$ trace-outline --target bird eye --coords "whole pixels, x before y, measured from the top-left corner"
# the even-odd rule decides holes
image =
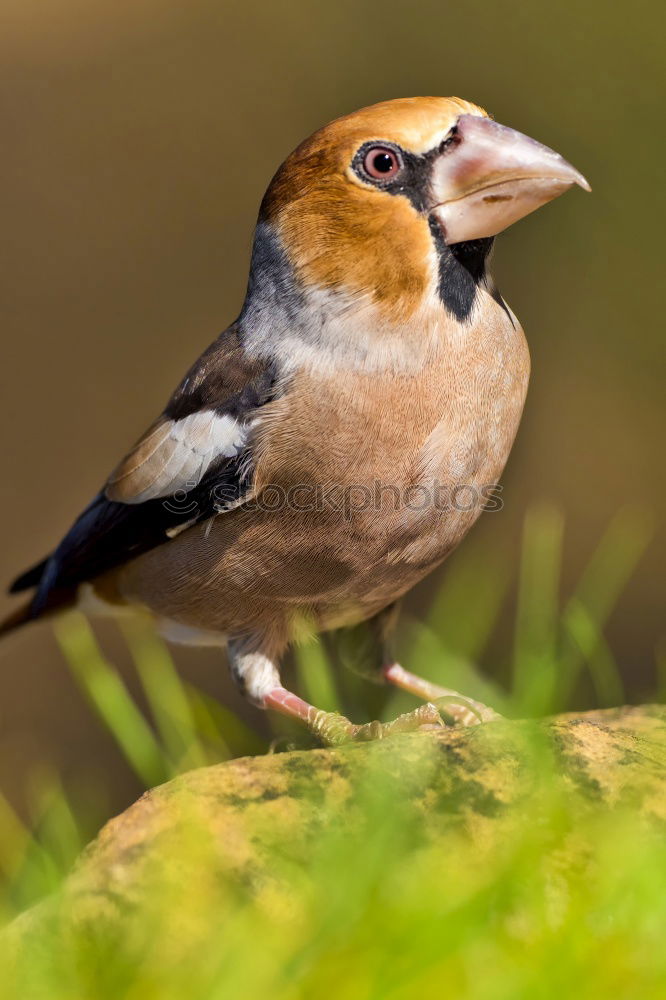
[[[402,163],[396,151],[386,146],[372,146],[365,154],[363,161],[363,170],[369,177],[375,180],[385,180],[393,177],[402,169]]]

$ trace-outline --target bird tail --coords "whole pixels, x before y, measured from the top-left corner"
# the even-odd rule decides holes
[[[23,626],[40,619],[49,618],[58,613],[76,605],[76,593],[74,589],[70,591],[60,592],[53,596],[47,606],[35,612],[33,599],[27,601],[0,621],[0,640]]]
[[[38,586],[47,567],[49,561],[49,557],[47,557],[24,572],[13,581],[9,588],[9,593],[14,594]]]
[[[32,620],[31,607],[31,601],[27,601],[22,605],[11,613],[0,622],[0,638],[12,632]]]
[[[12,632],[38,618],[49,617],[53,614],[74,605],[76,598],[76,588],[62,587],[49,592],[45,600],[39,600],[39,590],[31,598],[0,621],[0,639]],[[14,581],[9,588],[9,593],[14,594],[39,586],[49,566],[50,559],[46,559],[25,572]]]

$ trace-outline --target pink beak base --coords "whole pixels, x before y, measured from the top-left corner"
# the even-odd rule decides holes
[[[496,235],[512,224],[558,196],[575,184],[587,191],[592,190],[585,177],[554,150],[521,133],[481,116],[465,114],[459,118],[450,142],[433,165],[432,188],[434,205],[431,211],[441,227],[448,244]]]

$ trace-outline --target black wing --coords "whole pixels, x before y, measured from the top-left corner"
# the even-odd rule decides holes
[[[164,542],[181,530],[221,512],[249,497],[252,478],[252,458],[247,439],[247,423],[253,411],[273,398],[275,380],[269,365],[246,358],[237,328],[232,326],[215,341],[186,375],[161,416],[118,466],[105,487],[82,513],[51,556],[13,581],[11,593],[37,586],[29,616],[36,617],[49,608],[61,604],[78,585]]]

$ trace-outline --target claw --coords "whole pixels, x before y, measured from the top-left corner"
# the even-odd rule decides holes
[[[443,716],[450,720],[450,724],[464,727],[475,726],[485,722],[499,719],[502,717],[492,709],[482,704],[458,695],[447,695],[435,699],[434,703]]]
[[[444,727],[443,719],[436,705],[427,702],[411,712],[400,715],[396,719],[386,723],[382,723],[376,720],[365,724],[354,724],[343,716],[335,713],[319,712],[309,723],[311,731],[326,745],[336,746],[349,742],[364,742],[385,739],[397,734]]]

